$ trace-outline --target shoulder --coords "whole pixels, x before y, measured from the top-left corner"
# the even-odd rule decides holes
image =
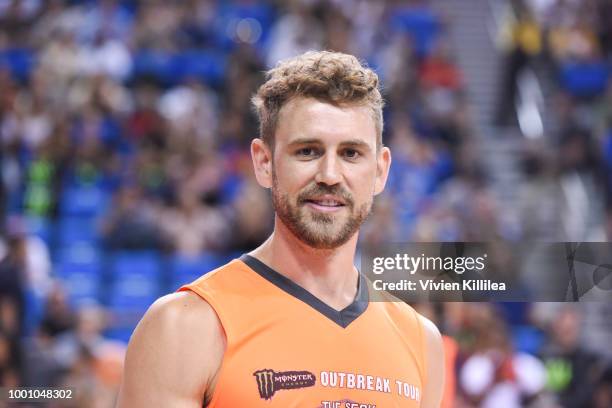
[[[193,333],[204,331],[210,336],[215,333],[221,334],[218,318],[212,306],[198,295],[189,291],[183,291],[176,293],[170,294],[158,299],[149,309],[138,326],[135,335],[138,331],[145,332],[159,332],[160,335],[168,336],[170,340],[186,335],[191,338]]]
[[[408,329],[411,333],[415,323],[421,330],[425,351],[430,355],[430,351],[441,352],[443,346],[442,339],[440,332],[434,323],[430,320],[417,312],[413,307],[406,303],[401,301],[389,301],[391,302],[386,302],[387,308],[395,317],[396,321],[400,319],[411,325],[405,329]]]
[[[424,338],[429,348],[433,348],[441,350],[443,342],[442,337],[440,332],[436,326],[432,321],[421,315],[417,313],[417,317],[420,321],[423,328]]]
[[[416,317],[420,320],[423,330],[423,336],[425,352],[426,370],[426,379],[422,406],[428,408],[439,407],[443,394],[445,378],[445,360],[443,340],[441,335],[438,329],[433,322],[418,313]]]
[[[136,329],[131,342],[138,340],[145,343],[155,343],[170,346],[169,352],[184,353],[189,353],[195,356],[203,354],[210,358],[210,349],[218,349],[218,344],[223,342],[223,330],[216,312],[209,303],[196,294],[189,291],[184,291],[165,296],[157,300],[148,310]],[[208,350],[204,353],[205,346],[210,346]]]
[[[221,364],[225,346],[223,330],[215,312],[209,304],[192,292],[181,292],[162,297],[151,306],[138,325],[130,341],[125,362],[124,377],[119,398],[120,406],[144,406],[163,402],[169,406],[177,401],[190,399],[202,401]]]

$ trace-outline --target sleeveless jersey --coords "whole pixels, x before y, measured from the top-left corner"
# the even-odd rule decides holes
[[[360,273],[358,292],[354,302],[341,311],[335,310],[292,281],[253,257],[245,255],[179,289],[192,291],[208,302],[217,314],[226,334],[226,348],[209,408],[269,407],[290,408],[368,408],[419,407],[426,379],[425,343],[422,324],[416,312],[409,306],[400,302],[370,302],[368,282]]]

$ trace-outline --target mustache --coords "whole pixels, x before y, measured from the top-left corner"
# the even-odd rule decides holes
[[[299,204],[303,204],[315,197],[322,195],[331,195],[342,198],[348,206],[353,207],[354,201],[351,194],[338,185],[333,185],[333,186],[322,184],[316,184],[307,188],[302,192],[298,195],[297,200]]]

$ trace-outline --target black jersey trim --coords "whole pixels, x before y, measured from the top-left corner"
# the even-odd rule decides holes
[[[369,297],[367,285],[365,278],[360,272],[359,275],[357,293],[353,302],[343,309],[339,311],[333,308],[293,281],[273,269],[255,257],[245,254],[240,257],[240,260],[262,277],[282,290],[305,303],[343,328],[347,327],[367,309],[369,302]]]

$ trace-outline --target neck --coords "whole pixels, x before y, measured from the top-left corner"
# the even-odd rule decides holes
[[[251,254],[275,270],[293,281],[336,310],[340,310],[352,303],[356,295],[358,282],[358,274],[353,264],[358,235],[354,234],[345,244],[333,249],[317,249],[309,246],[298,239],[277,217],[275,221],[275,228],[273,233],[261,246],[254,250]]]

